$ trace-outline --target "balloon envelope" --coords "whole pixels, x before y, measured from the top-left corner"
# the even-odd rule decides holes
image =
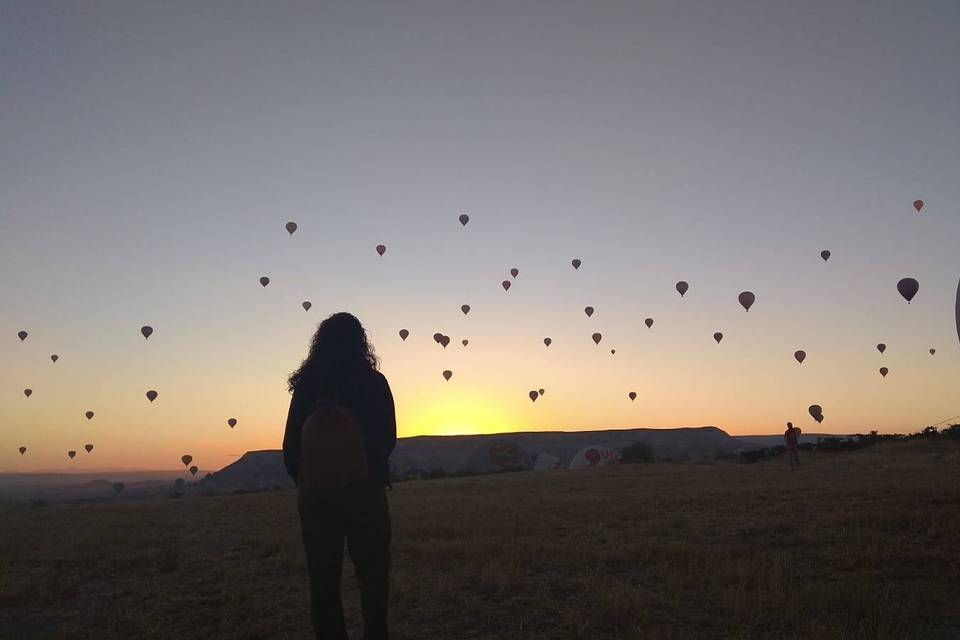
[[[675,286],[679,294],[683,297],[690,287],[686,281],[678,281]]]
[[[293,221],[290,221],[286,223],[285,227],[288,232],[291,236],[297,231],[298,227],[297,223]]]
[[[89,453],[94,449],[94,445],[92,444],[86,444],[84,447],[84,448],[88,454]]]
[[[450,341],[451,340],[449,336],[445,335],[443,335],[440,340],[440,344],[445,348],[449,345]]]
[[[923,208],[924,204],[923,200],[918,200],[913,201],[913,205],[918,214],[921,210]]]
[[[263,276],[259,278],[259,280],[260,284],[264,287],[266,287],[270,282],[270,278],[265,276]]]
[[[381,244],[382,245],[377,245],[376,248],[377,253],[381,256],[383,256],[386,251],[386,246]]]
[[[229,418],[227,422],[227,423],[230,428],[234,428],[238,422],[236,418]]]
[[[406,329],[402,329],[399,331],[399,335],[403,341],[405,341],[409,335],[409,331]]]
[[[91,420],[94,416],[95,415],[93,411],[86,411],[84,415],[89,420]]]
[[[18,450],[20,454],[21,455],[25,454],[26,450],[27,452],[27,447],[23,446],[20,446]]]
[[[885,378],[889,371],[890,370],[886,367],[881,367],[879,370],[880,375]]]
[[[465,304],[461,306],[461,310],[464,315],[468,314],[471,308],[470,305]]]
[[[442,373],[443,377],[448,381],[450,380],[453,374],[451,370],[444,370]]]
[[[192,456],[193,455],[185,454],[181,457],[181,460],[184,465],[185,466],[189,466],[193,459]]]
[[[469,342],[469,340],[467,339],[462,339],[462,341],[461,342],[464,347],[468,346]]]
[[[142,326],[140,331],[144,338],[147,339],[151,336],[154,330],[151,326],[145,326],[147,325],[143,326]]]
[[[73,459],[76,455],[76,451],[72,450],[70,451],[68,451],[67,454],[70,459]]]
[[[717,343],[720,343],[724,335],[720,332],[716,332],[712,335]]]
[[[539,396],[539,394],[537,390],[531,390],[528,394],[528,396],[532,402],[535,402]]]
[[[303,301],[301,306],[302,306],[305,311],[309,311],[313,304],[309,301]]]
[[[544,345],[548,347],[551,345],[552,341],[553,340],[549,337],[545,337],[543,340]]]
[[[822,259],[825,261],[829,260],[831,253],[829,250],[822,250],[820,254]]]
[[[190,474],[194,476],[195,476],[198,471],[199,470],[197,466],[191,466],[189,469]]]
[[[28,398],[32,395],[33,392],[32,389],[28,388],[23,390],[24,395]]]
[[[811,416],[816,419],[818,416],[822,416],[822,406],[814,404],[809,407],[808,411]]]
[[[469,221],[469,216],[466,214],[461,214],[458,218],[458,219],[461,224],[461,225],[466,226]]]
[[[158,393],[154,390],[150,390],[145,394],[147,398],[151,403],[158,397]]]
[[[897,284],[897,290],[908,303],[910,303],[919,290],[919,284],[917,280],[912,278],[902,278]]]
[[[580,259],[579,259],[574,258],[571,262],[571,263],[575,270],[579,269],[582,263]]]
[[[28,332],[26,331],[21,330],[17,334],[22,343],[28,336]]]
[[[588,318],[592,316],[594,312],[594,308],[592,306],[589,306],[585,307],[584,311]]]
[[[511,286],[511,282],[507,280],[503,280],[501,284],[504,290],[508,291]]]
[[[510,271],[511,276],[514,278],[516,278],[518,276],[519,272],[520,271],[516,268],[511,268]]]
[[[602,339],[602,335],[599,333],[595,333],[593,334],[592,335],[592,339],[598,346]]]
[[[654,324],[654,320],[651,318],[646,318],[644,322],[647,327],[647,328],[651,328]]]
[[[930,348],[929,351],[930,355],[934,355],[936,351],[936,349],[934,348]]]
[[[797,350],[794,355],[795,358],[801,365],[806,357],[806,355],[805,351],[801,350]]]
[[[57,354],[52,354],[50,357],[51,361],[54,363],[56,363],[58,361],[59,357]]]
[[[746,311],[749,311],[750,307],[754,304],[755,300],[755,296],[752,292],[748,291],[744,291],[739,294],[738,299],[740,303]]]
[[[631,401],[635,401],[636,397],[637,397],[637,393],[633,391],[632,391],[628,393],[628,396]]]
[[[542,397],[545,393],[545,389],[541,388],[537,390],[538,394],[538,395]]]
[[[876,346],[877,350],[882,354],[884,353],[886,349],[886,345],[883,343],[878,343]]]

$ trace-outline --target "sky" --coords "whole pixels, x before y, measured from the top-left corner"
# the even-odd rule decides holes
[[[788,419],[810,432],[907,432],[960,414],[960,351],[953,312],[960,268],[960,37],[960,4],[944,1],[672,2],[134,2],[58,3],[4,1],[0,18],[0,471],[176,467],[185,452],[203,469],[219,469],[244,451],[279,447],[289,398],[284,378],[299,365],[318,321],[335,311],[350,310],[367,326],[395,395],[400,435],[714,425],[734,434],[780,433]],[[909,306],[897,293],[896,282],[909,275],[921,288]],[[757,294],[749,314],[736,301],[744,289]],[[823,405],[825,420],[818,426],[806,412],[809,404]],[[520,270],[509,291],[500,288],[513,266]],[[445,350],[431,339],[436,331],[453,338]],[[683,299],[673,288],[678,279],[691,283]]]

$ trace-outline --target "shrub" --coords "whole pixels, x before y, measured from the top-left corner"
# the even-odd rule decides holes
[[[621,463],[651,463],[656,461],[655,451],[652,446],[644,442],[636,442],[626,447],[621,453]]]

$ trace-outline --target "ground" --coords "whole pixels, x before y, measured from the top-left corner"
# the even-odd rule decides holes
[[[398,484],[390,496],[394,525],[392,628],[399,639],[520,638],[960,638],[960,449],[952,443],[915,441],[844,453],[804,455],[803,466],[791,472],[784,459],[747,465],[731,462],[630,465],[578,471],[530,472]],[[262,494],[45,507],[2,507],[0,520],[0,638],[308,638],[307,584],[293,491]],[[345,610],[359,638],[357,594],[349,562],[345,570]]]

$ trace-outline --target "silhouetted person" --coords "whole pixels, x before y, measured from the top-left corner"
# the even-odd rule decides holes
[[[801,430],[793,426],[792,422],[787,422],[787,428],[784,433],[784,440],[788,455],[790,467],[799,466],[798,445],[798,441]]]
[[[316,331],[307,358],[288,380],[292,396],[283,443],[284,464],[299,488],[298,504],[311,587],[311,614],[316,637],[325,640],[348,640],[340,592],[345,539],[354,566],[360,589],[365,640],[379,639],[388,637],[387,619],[391,529],[386,491],[389,481],[388,460],[397,440],[394,403],[387,380],[378,370],[378,360],[359,320],[349,313],[337,313],[324,320]]]

